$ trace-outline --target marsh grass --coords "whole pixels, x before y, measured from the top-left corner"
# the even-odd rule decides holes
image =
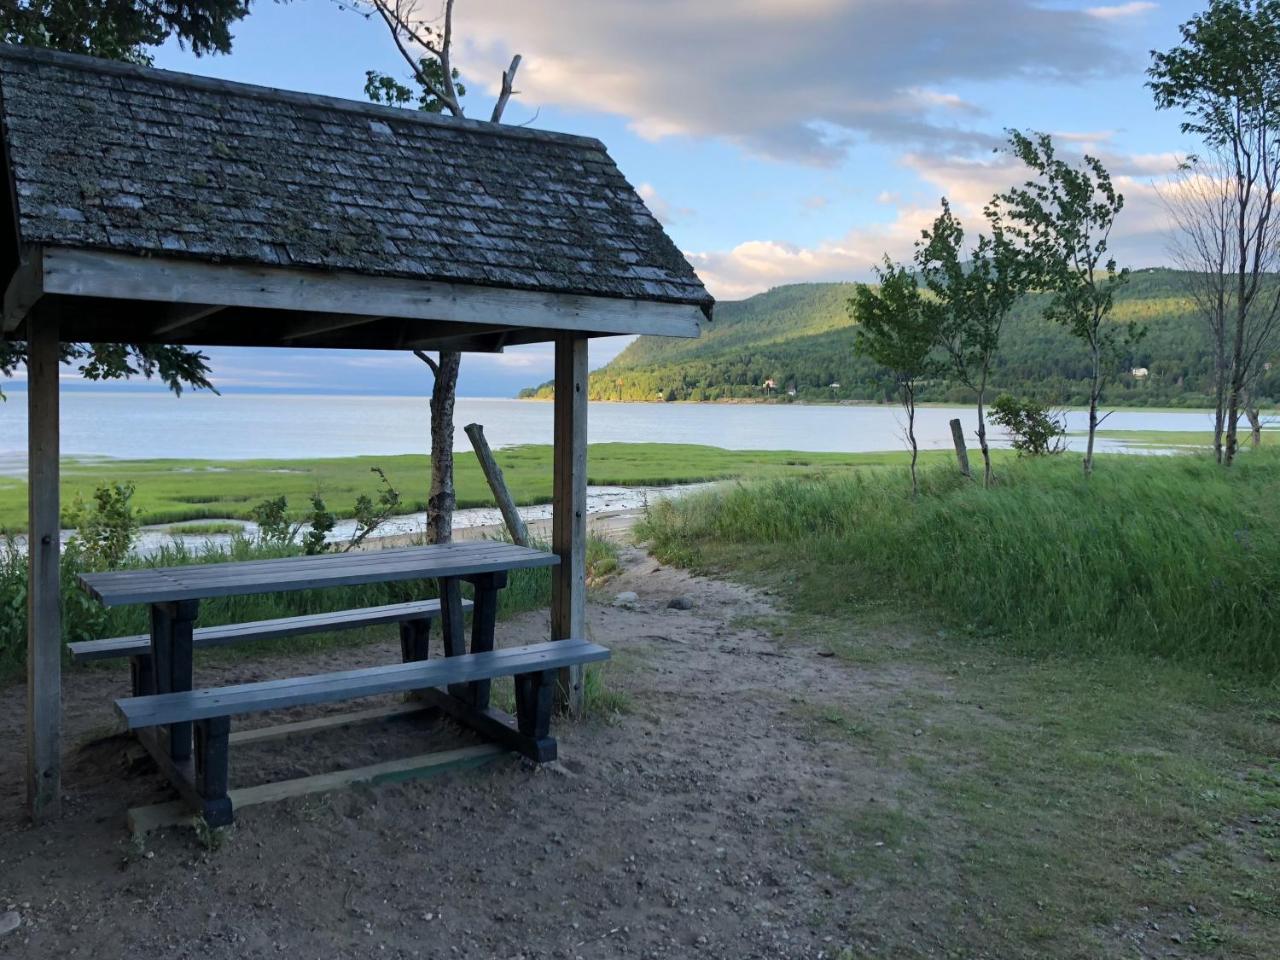
[[[711,544],[736,555],[735,565],[765,571],[774,567],[794,591],[798,610],[835,615],[889,602],[906,610],[925,603],[954,625],[991,637],[1011,651],[1058,649],[1092,653],[1138,652],[1229,671],[1280,674],[1280,454],[1262,450],[1224,471],[1206,457],[1108,457],[1088,480],[1073,456],[1003,462],[996,488],[987,491],[940,466],[923,472],[921,496],[914,499],[900,472],[878,471],[743,483],[654,506],[639,531],[661,558],[694,566],[708,562]]]

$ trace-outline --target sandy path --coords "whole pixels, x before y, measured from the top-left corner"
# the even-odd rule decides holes
[[[780,647],[750,619],[773,614],[768,598],[736,585],[690,577],[627,548],[622,573],[607,589],[639,593],[635,610],[594,602],[588,613],[593,637],[616,651],[608,683],[626,694],[632,709],[612,719],[559,726],[562,772],[531,770],[514,758],[428,781],[353,790],[246,810],[220,850],[206,851],[189,830],[166,830],[134,849],[122,829],[125,807],[166,798],[163,782],[142,770],[126,776],[124,741],[112,739],[73,751],[66,777],[66,814],[60,822],[36,831],[21,825],[23,688],[0,689],[0,912],[14,906],[24,917],[21,930],[0,939],[0,956],[121,958],[370,957],[474,958],[669,957],[778,958],[835,956],[857,928],[857,901],[814,866],[821,857],[805,827],[854,784],[871,795],[886,788],[871,764],[861,774],[805,732],[795,704],[881,696],[884,689],[807,647]],[[233,763],[233,783],[302,775],[467,741],[447,724],[427,732],[401,721],[242,750]],[[298,657],[200,666],[198,677],[212,684],[388,661],[391,643]],[[108,698],[125,690],[123,671],[75,670],[66,677],[67,742],[74,745],[111,724]],[[545,637],[545,613],[499,624],[500,643],[527,642]],[[694,598],[692,611],[668,610],[667,600],[681,593]]]

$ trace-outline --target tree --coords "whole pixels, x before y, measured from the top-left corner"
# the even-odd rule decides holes
[[[138,63],[150,63],[147,48],[158,45],[172,35],[198,55],[230,52],[232,41],[230,27],[248,14],[251,0],[75,0],[9,0],[0,9],[0,37],[6,42]]]
[[[197,3],[190,0],[13,0],[0,6],[0,39],[6,42],[139,63],[151,62],[147,49],[173,36],[199,54],[230,52],[232,40],[230,27],[249,13],[250,0],[209,0]],[[85,378],[93,380],[121,379],[140,374],[148,378],[157,375],[178,395],[184,387],[212,389],[206,355],[180,346],[144,344],[63,343],[62,362],[76,365]],[[24,342],[0,342],[0,373],[10,376],[27,362],[27,348]]]
[[[1010,130],[1010,141],[1014,154],[1033,170],[1034,178],[998,197],[997,204],[1009,213],[1010,232],[1021,244],[1029,276],[1052,295],[1044,316],[1059,323],[1087,345],[1089,361],[1089,428],[1083,467],[1086,476],[1092,473],[1096,434],[1100,421],[1098,410],[1105,381],[1118,362],[1122,347],[1139,339],[1142,330],[1134,323],[1122,327],[1108,322],[1116,290],[1128,280],[1129,268],[1118,269],[1115,259],[1108,254],[1110,236],[1116,217],[1124,206],[1124,197],[1115,189],[1108,172],[1098,159],[1086,154],[1078,167],[1057,157],[1050,135],[1040,133],[1030,136]]]
[[[1181,43],[1166,52],[1153,51],[1148,83],[1158,109],[1181,109],[1186,114],[1181,131],[1199,136],[1226,160],[1233,205],[1231,233],[1235,288],[1230,340],[1230,360],[1226,402],[1226,435],[1221,462],[1230,466],[1237,451],[1237,427],[1242,405],[1255,370],[1274,333],[1280,313],[1280,290],[1268,290],[1263,282],[1269,269],[1275,266],[1276,231],[1275,202],[1280,173],[1280,0],[1213,0],[1208,9],[1180,26]]]
[[[1176,230],[1170,242],[1170,255],[1176,265],[1183,270],[1187,293],[1206,327],[1212,350],[1212,383],[1215,406],[1214,431],[1214,449],[1216,461],[1223,462],[1227,409],[1227,393],[1232,359],[1227,336],[1235,314],[1237,245],[1234,241],[1237,209],[1234,198],[1235,189],[1230,160],[1221,150],[1212,149],[1206,158],[1193,157],[1181,164],[1172,185],[1160,194]]]
[[[937,323],[939,340],[957,379],[975,393],[978,423],[977,436],[984,463],[984,486],[990,486],[993,476],[985,419],[985,398],[1005,319],[1024,290],[1022,262],[1013,244],[1007,239],[997,208],[989,205],[985,211],[992,229],[992,236],[980,235],[966,255],[963,227],[943,197],[942,211],[917,245],[916,262],[939,316]]]
[[[918,446],[914,427],[918,384],[937,370],[935,352],[938,340],[938,312],[925,302],[914,275],[908,268],[894,263],[886,256],[882,267],[877,268],[879,289],[859,283],[848,305],[858,325],[855,329],[855,351],[886,368],[893,374],[907,419],[907,437],[911,452],[910,469],[913,496],[918,494],[917,462]]]
[[[410,79],[417,90],[375,70],[366,72],[366,94],[375,102],[404,106],[416,101],[420,110],[462,118],[464,114],[461,98],[466,92],[452,63],[454,0],[446,0],[439,20],[421,13],[419,0],[356,0],[356,9],[386,25],[397,50],[410,70]],[[433,382],[430,404],[432,476],[427,508],[426,540],[434,544],[451,540],[453,513],[456,502],[453,479],[454,404],[462,354],[441,349],[436,359],[419,350],[414,353],[432,370]],[[490,122],[499,123],[513,91],[513,83],[521,58],[517,54],[502,76],[501,89],[490,116]]]

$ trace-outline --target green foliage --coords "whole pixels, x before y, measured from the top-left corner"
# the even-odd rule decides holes
[[[1049,134],[1026,135],[1018,131],[1009,132],[1013,151],[1031,170],[1034,178],[998,198],[1012,223],[1011,232],[1024,244],[1028,265],[1036,282],[1052,293],[1043,315],[1049,320],[1058,323],[1114,364],[1119,357],[1121,343],[1134,341],[1139,335],[1137,324],[1111,325],[1104,323],[1114,304],[1116,290],[1128,280],[1129,269],[1118,269],[1116,261],[1108,253],[1111,230],[1124,205],[1124,196],[1115,190],[1109,173],[1098,159],[1086,154],[1078,167],[1058,157]]]
[[[263,546],[274,547],[285,547],[292,543],[295,530],[288,517],[288,503],[287,496],[282,494],[262,501],[250,510],[250,517],[258,526],[258,540]]]
[[[426,112],[440,114],[449,106],[432,92],[432,88],[441,89],[444,85],[443,69],[439,61],[432,56],[418,59],[414,81],[419,85],[416,91],[390,76],[374,70],[366,71],[365,93],[370,101],[391,106],[406,107],[416,100],[418,109]],[[459,101],[466,93],[466,86],[459,82],[460,73],[455,67],[450,72]]]
[[[76,531],[71,549],[78,549],[81,553],[85,567],[92,570],[109,570],[118,568],[128,556],[136,540],[140,526],[138,516],[132,505],[134,486],[130,483],[109,483],[98,486],[94,491],[92,504],[87,503],[80,495],[75,498],[71,513],[71,519]]]
[[[1055,416],[1043,405],[1031,400],[1019,400],[1006,393],[998,396],[991,406],[990,418],[1008,433],[1012,448],[1020,454],[1035,456],[1059,453],[1064,449],[1065,421]]]
[[[9,0],[0,7],[0,38],[6,43],[22,44],[139,63],[151,63],[147,48],[156,46],[172,35],[198,55],[231,52],[231,26],[249,13],[250,0],[117,0]]]
[[[912,271],[886,257],[883,266],[877,269],[879,284],[878,288],[862,284],[856,285],[854,296],[849,302],[849,308],[858,325],[854,329],[854,351],[886,368],[905,389],[937,369],[934,353],[939,335],[937,310],[928,309]]]
[[[329,546],[325,538],[333,529],[336,523],[335,515],[328,510],[320,494],[313,494],[310,499],[311,509],[306,524],[307,528],[301,540],[304,555],[314,555],[326,552]]]
[[[1232,471],[1221,471],[1209,456],[1113,457],[1105,471],[1086,480],[1073,457],[1028,458],[1005,465],[1000,486],[985,491],[961,480],[950,467],[924,471],[921,496],[914,499],[885,473],[783,479],[735,486],[657,505],[638,534],[650,540],[660,558],[697,565],[715,545],[737,546],[744,563],[785,564],[801,610],[815,614],[844,613],[886,601],[910,612],[926,605],[1010,650],[1063,650],[1150,655],[1183,661],[1210,669],[1280,677],[1280,607],[1273,601],[1280,588],[1280,456],[1263,449],[1242,457]]]
[[[1197,135],[1211,146],[1221,147],[1250,141],[1256,133],[1273,129],[1280,106],[1280,2],[1272,0],[1213,0],[1207,10],[1180,26],[1182,43],[1166,52],[1153,52],[1148,83],[1159,109],[1179,108],[1188,115],[1181,125],[1183,132]]]
[[[375,466],[370,469],[379,478],[380,488],[376,504],[367,494],[362,494],[357,498],[353,512],[356,522],[356,531],[347,549],[352,549],[360,544],[392,516],[400,512],[402,499],[399,491],[392,486],[382,468]]]

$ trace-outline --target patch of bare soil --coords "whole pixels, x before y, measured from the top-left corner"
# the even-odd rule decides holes
[[[63,818],[38,830],[25,827],[22,810],[24,691],[19,685],[0,690],[0,915],[16,909],[22,926],[0,938],[0,956],[126,958],[372,957],[385,958],[832,957],[864,943],[861,900],[876,893],[838,882],[821,870],[820,836],[807,828],[853,791],[872,803],[895,789],[882,763],[851,763],[849,754],[806,731],[797,704],[889,702],[913,682],[898,667],[873,677],[820,655],[819,647],[780,646],[750,619],[775,614],[767,597],[741,586],[692,577],[628,549],[620,575],[588,611],[593,638],[616,651],[606,682],[626,695],[631,710],[612,719],[557,725],[562,761],[558,769],[532,769],[514,758],[425,781],[350,790],[245,809],[219,849],[207,849],[191,830],[174,828],[132,845],[123,827],[126,807],[168,799],[168,790],[123,738],[100,739],[112,726],[111,698],[126,692],[126,671],[74,670],[65,682],[67,761]],[[453,726],[400,720],[235,750],[233,786],[312,774],[471,742]],[[199,666],[197,682],[220,684],[387,662],[399,646],[388,645]],[[546,637],[546,615],[531,614],[499,625],[499,643],[530,643]],[[314,708],[256,722],[277,722],[318,715]],[[615,607],[611,598],[624,590],[638,594],[635,603]],[[670,609],[675,597],[689,597],[693,609]]]

